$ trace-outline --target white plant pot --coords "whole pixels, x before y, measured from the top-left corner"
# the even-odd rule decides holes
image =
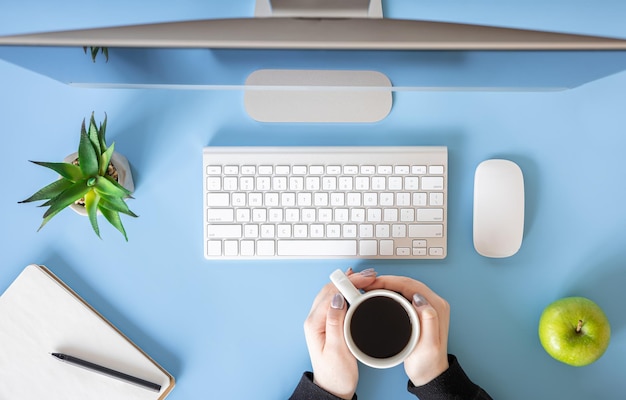
[[[123,187],[130,191],[131,193],[134,192],[134,184],[129,163],[126,157],[116,152],[114,152],[111,157],[111,162],[117,171],[118,173],[118,183]],[[69,207],[79,214],[87,217],[87,213],[85,207],[75,204],[71,204]],[[65,157],[63,161],[69,163],[71,163],[78,158],[78,153],[76,152]]]

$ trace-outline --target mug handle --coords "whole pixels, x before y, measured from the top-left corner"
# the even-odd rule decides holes
[[[344,297],[349,304],[352,304],[362,295],[356,287],[352,283],[342,270],[337,269],[329,276],[332,282]]]

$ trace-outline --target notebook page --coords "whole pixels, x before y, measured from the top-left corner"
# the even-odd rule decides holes
[[[81,399],[85,400],[124,399],[151,400],[164,398],[170,390],[170,377],[131,342],[43,268],[35,265],[30,265],[25,269],[0,298],[0,399],[38,400],[42,399],[61,400]],[[60,361],[51,356],[52,352],[65,353],[161,385],[161,392],[157,393],[144,388]]]

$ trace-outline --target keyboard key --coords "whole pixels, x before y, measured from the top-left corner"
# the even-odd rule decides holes
[[[281,224],[277,225],[277,237],[280,238],[290,238],[292,235],[292,226],[288,224]]]
[[[367,212],[367,221],[370,222],[380,222],[382,219],[382,210],[378,208],[379,209],[368,209]]]
[[[263,195],[262,193],[258,193],[254,192],[256,193],[250,193],[248,196],[248,205],[251,206],[259,206],[263,205]]]
[[[230,204],[230,197],[228,193],[208,193],[207,196],[207,206],[210,207],[218,207],[229,206]]]
[[[422,192],[418,193],[413,193],[413,205],[417,207],[423,207],[427,205],[427,194]]]
[[[208,209],[207,212],[208,222],[234,222],[234,209]]]
[[[339,193],[335,192],[330,194],[330,204],[333,206],[344,206],[345,204],[345,194],[343,193]]]
[[[397,193],[396,196],[396,205],[399,206],[409,206],[411,203],[411,198],[410,193]]]
[[[246,224],[248,225],[244,225],[244,237],[247,238],[257,238],[259,235],[259,225],[253,224]]]
[[[438,192],[434,192],[429,194],[429,204],[432,206],[443,206],[444,204],[444,198],[443,193]]]
[[[379,224],[375,226],[375,234],[377,238],[386,238],[390,237],[390,226],[387,224]]]
[[[242,225],[208,225],[207,230],[207,234],[209,238],[242,238]]]
[[[393,240],[381,240],[380,243],[380,255],[383,256],[390,256],[394,254],[394,244]]]
[[[399,166],[394,166],[394,174],[403,175],[409,174],[410,168],[408,165],[397,165]]]
[[[422,175],[426,174],[427,170],[427,167],[424,165],[417,165],[411,167],[411,173],[414,174],[418,175]]]
[[[237,209],[236,212],[236,221],[239,222],[249,222],[251,217],[250,209]]]
[[[341,235],[341,225],[337,224],[330,224],[326,226],[326,237],[331,238],[339,238]]]
[[[443,190],[444,182],[444,181],[443,177],[423,177],[422,180],[422,190]]]
[[[418,240],[413,240],[412,242],[412,246],[415,247],[426,247],[427,245],[427,241],[425,240],[421,240],[422,239]]]
[[[403,178],[398,176],[393,176],[395,177],[389,177],[388,182],[388,189],[391,190],[402,190],[403,188]]]
[[[374,233],[374,225],[370,224],[363,224],[359,226],[359,236],[362,238],[369,238],[373,237]]]
[[[413,209],[401,209],[400,214],[400,220],[403,222],[411,222],[415,221],[415,210]]]
[[[351,224],[344,224],[343,227],[343,236],[347,238],[356,238],[357,236],[357,225]]]
[[[258,240],[257,243],[257,255],[262,256],[271,256],[275,255],[275,241],[271,240]]]
[[[302,224],[297,224],[293,226],[293,237],[296,238],[304,238],[308,237],[308,225]]]
[[[426,248],[413,248],[412,251],[413,256],[426,256],[427,254]]]
[[[271,175],[273,172],[273,166],[269,165],[261,165],[258,167],[258,171],[259,175]]]
[[[356,246],[357,244],[356,240],[282,240],[278,242],[278,255],[285,256],[317,256],[321,255],[330,256],[357,256]]]
[[[383,221],[390,222],[394,222],[398,220],[398,210],[393,208],[385,208],[383,211]]]
[[[376,166],[372,165],[365,165],[360,167],[360,173],[366,175],[372,175],[376,173]]]
[[[355,165],[347,165],[343,167],[343,174],[348,175],[354,175],[358,174],[359,170],[359,167]]]
[[[257,208],[252,210],[252,220],[255,222],[266,222],[267,220],[267,209]]]
[[[253,256],[254,254],[254,241],[250,240],[242,240],[240,243],[240,252],[242,256]]]
[[[429,248],[429,255],[434,256],[442,256],[443,254],[443,248],[439,247],[433,247]]]
[[[434,175],[440,175],[444,173],[444,166],[442,165],[430,165],[428,169],[428,173]]]
[[[406,237],[406,225],[402,224],[396,224],[392,225],[392,237],[397,238],[402,238]]]
[[[337,222],[348,222],[349,220],[349,209],[345,208],[336,208],[334,211],[334,221]]]
[[[375,176],[377,177],[372,177],[371,184],[372,191],[373,190],[378,191],[385,190],[386,188],[386,179],[385,177]]]
[[[242,175],[255,175],[256,173],[256,166],[252,165],[244,165],[243,167],[242,165],[241,171]]]
[[[422,222],[439,222],[443,221],[443,209],[417,209],[417,221]]]
[[[311,224],[310,227],[310,237],[315,238],[323,238],[325,234],[325,226],[321,224]]]
[[[309,167],[309,173],[312,175],[322,175],[324,172],[324,167],[320,165],[313,165]]]
[[[207,242],[206,251],[208,256],[221,256],[221,241],[219,240],[210,240],[208,241]]]
[[[234,240],[225,240],[223,244],[224,248],[224,255],[227,256],[235,256],[239,254],[239,242]]]
[[[222,173],[222,167],[219,165],[210,165],[206,167],[206,171],[207,175],[221,175]]]
[[[360,240],[359,243],[359,254],[362,256],[374,256],[378,254],[378,241],[376,240]]]
[[[224,167],[224,174],[227,175],[238,175],[239,173],[239,166],[233,165],[228,165]]]
[[[419,179],[416,177],[405,177],[404,182],[404,188],[405,190],[410,191],[418,190],[419,183]]]
[[[369,190],[370,186],[370,181],[368,177],[356,177],[355,180],[355,189],[359,191],[365,191]]]
[[[409,227],[409,237],[414,238],[423,238],[438,237],[442,237],[443,233],[443,225],[415,225],[411,224]]]
[[[294,206],[296,203],[296,197],[295,193],[287,192],[283,192],[282,194],[281,192],[281,197],[280,201],[282,206],[289,207]]]
[[[295,175],[304,175],[306,174],[308,169],[307,166],[303,165],[296,165],[292,167],[292,173]]]
[[[396,249],[396,255],[401,256],[409,256],[411,253],[411,249],[409,248],[404,247],[400,247]]]
[[[341,174],[342,170],[342,167],[339,165],[330,165],[326,167],[326,173],[329,175],[337,175]]]
[[[217,191],[221,190],[221,177],[208,177],[206,181],[206,187],[208,191]]]
[[[260,227],[260,234],[261,238],[274,238],[275,236],[275,225],[269,224],[262,224]]]
[[[225,191],[233,191],[238,190],[238,178],[234,177],[224,177],[223,180],[223,188],[221,188]]]

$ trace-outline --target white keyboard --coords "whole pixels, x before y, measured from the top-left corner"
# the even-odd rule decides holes
[[[205,147],[203,152],[204,184],[204,256],[209,259],[242,258],[348,258],[403,259],[444,259],[447,251],[447,147]]]

